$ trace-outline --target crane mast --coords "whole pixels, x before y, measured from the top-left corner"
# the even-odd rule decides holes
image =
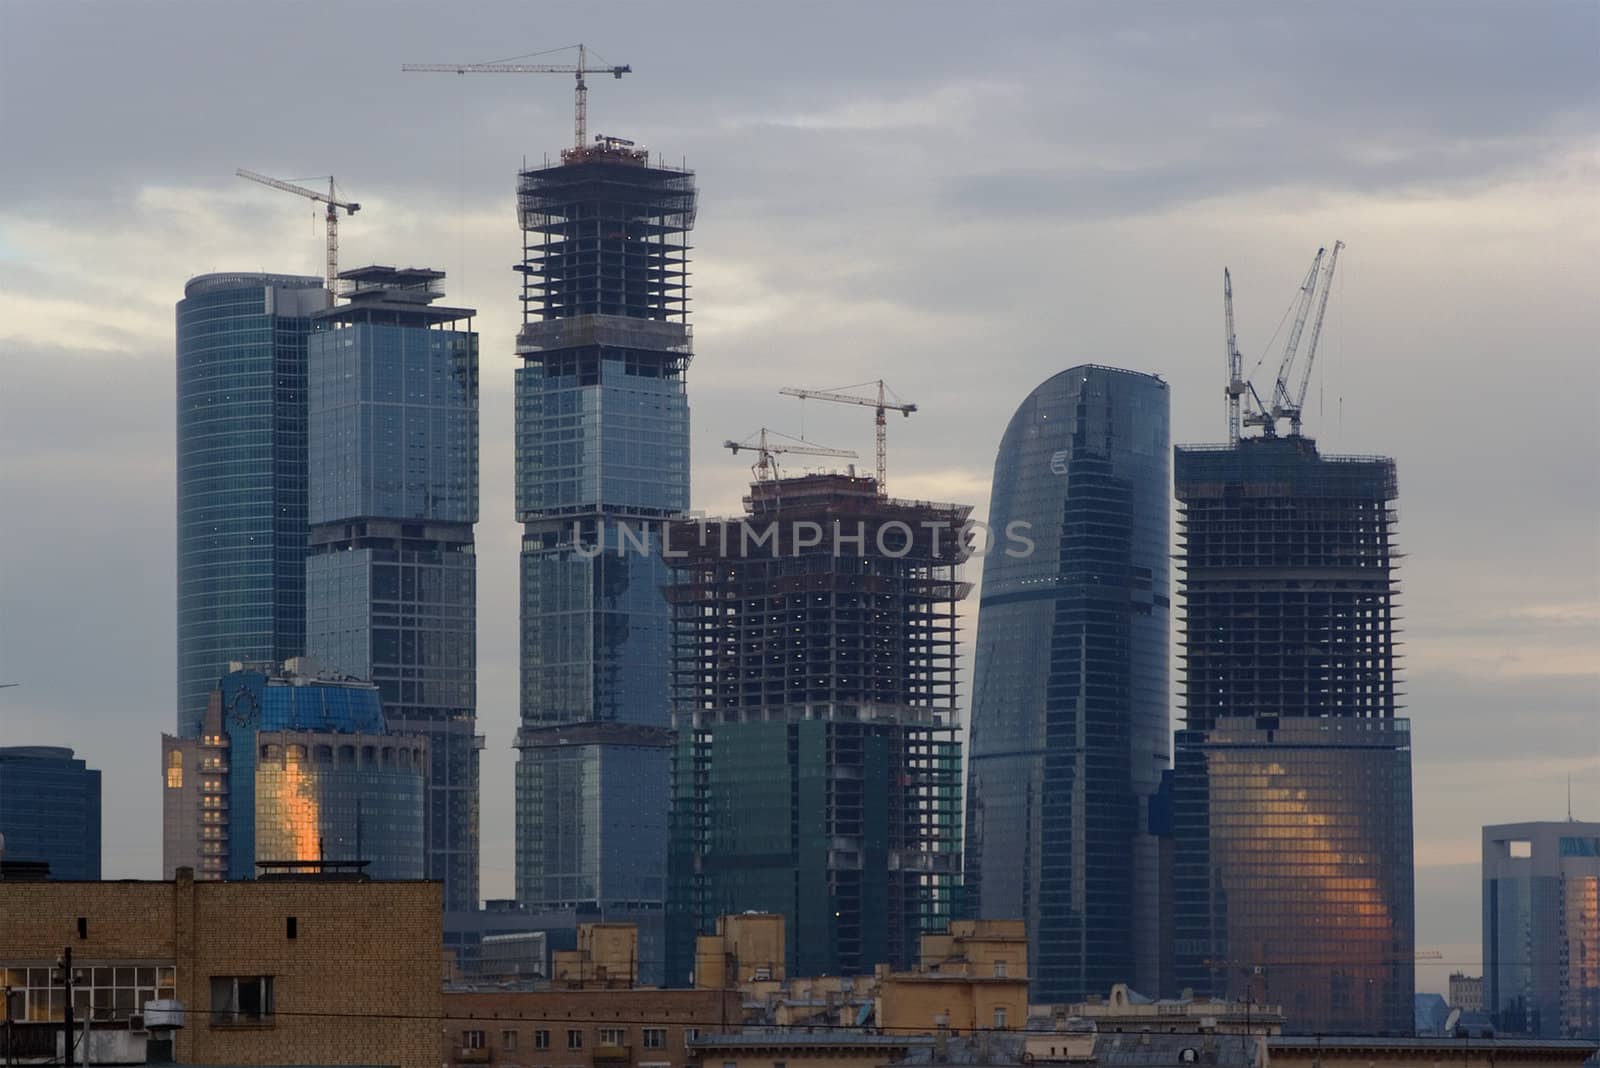
[[[1291,434],[1299,435],[1305,397],[1315,358],[1340,251],[1344,246],[1343,241],[1336,241],[1329,258],[1324,276],[1316,316],[1313,324],[1304,365],[1293,405],[1288,412],[1291,424]]]
[[[1300,289],[1295,319],[1286,344],[1275,383],[1270,417],[1275,429],[1277,420],[1287,415],[1294,404],[1288,392],[1288,382],[1297,354],[1300,341],[1310,310],[1318,280],[1320,268],[1326,249],[1320,247]]]
[[[1248,386],[1242,379],[1242,357],[1237,345],[1230,271],[1225,266],[1224,275],[1225,343],[1228,377],[1225,393],[1227,400],[1228,426],[1228,439],[1230,444],[1238,444],[1241,432],[1241,399]]]
[[[591,66],[588,61],[588,50],[585,43],[567,47],[577,49],[579,56],[578,64],[531,64],[511,62],[467,63],[460,64],[412,63],[402,65],[402,72],[477,73],[548,73],[571,74],[575,75],[574,121],[575,144],[574,151],[580,154],[587,148],[587,101],[588,87],[584,76],[589,73],[610,73],[615,80],[632,71],[630,65],[611,65]]]
[[[235,175],[269,187],[301,196],[326,205],[325,222],[326,246],[326,283],[330,296],[335,295],[338,270],[338,210],[342,209],[352,215],[360,210],[360,204],[338,199],[334,177],[328,176],[328,194],[289,182],[269,177],[240,167]]]
[[[918,410],[917,405],[888,399],[891,392],[883,380],[829,390],[816,390],[787,387],[779,389],[780,394],[805,399],[815,399],[875,408],[877,490],[880,497],[887,497],[886,476],[886,410],[896,410],[906,417]],[[846,391],[876,386],[876,395],[863,396]]]

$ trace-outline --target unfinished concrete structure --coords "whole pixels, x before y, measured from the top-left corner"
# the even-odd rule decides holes
[[[667,592],[679,638],[672,671],[678,743],[674,755],[669,908],[669,981],[682,982],[693,967],[696,934],[711,932],[717,916],[754,909],[785,915],[790,975],[860,974],[885,961],[903,969],[915,961],[919,936],[946,924],[959,871],[960,746],[955,729],[957,604],[970,591],[957,572],[969,553],[964,533],[969,507],[880,498],[875,480],[847,475],[814,475],[753,483],[744,518],[678,521],[669,526],[667,558],[675,577]]]
[[[1282,1004],[1289,1033],[1410,1035],[1413,1026],[1414,920],[1409,721],[1397,717],[1395,466],[1390,458],[1321,456],[1312,440],[1297,435],[1245,438],[1230,446],[1178,447],[1175,460],[1184,602],[1186,727],[1177,734],[1174,786],[1176,985],[1215,996]]]

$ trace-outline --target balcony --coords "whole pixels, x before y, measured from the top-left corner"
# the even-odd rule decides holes
[[[475,1064],[483,1064],[491,1061],[491,1050],[486,1047],[458,1047],[455,1051],[454,1061],[458,1063]]]
[[[594,1048],[593,1061],[596,1065],[605,1064],[630,1064],[633,1060],[632,1049],[631,1045],[621,1044],[600,1044]]]

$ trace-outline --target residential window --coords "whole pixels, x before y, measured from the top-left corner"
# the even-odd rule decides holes
[[[173,789],[181,788],[183,784],[182,752],[176,750],[169,752],[166,774],[166,784],[168,788]]]
[[[567,1048],[571,1050],[583,1049],[583,1031],[580,1029],[569,1029],[567,1032]]]
[[[518,1032],[514,1030],[504,1030],[502,1033],[502,1049],[508,1052],[517,1050]]]
[[[605,1027],[599,1029],[599,1044],[607,1046],[623,1046],[626,1042],[626,1031],[622,1028]]]
[[[273,1023],[273,976],[213,976],[210,980],[210,1013],[212,1026],[255,1026]]]
[[[645,1027],[642,1032],[642,1042],[645,1049],[663,1049],[666,1045],[666,1028]]]
[[[479,1050],[486,1048],[486,1033],[482,1030],[462,1030],[462,1049]]]
[[[1007,976],[1007,962],[1003,960],[997,960],[993,962],[993,977],[1003,978]]]
[[[1007,1015],[1005,1007],[996,1007],[993,1012],[993,1027],[996,1029],[1004,1029],[1007,1025]]]
[[[546,1050],[550,1049],[551,1034],[549,1030],[545,1029],[539,1029],[534,1032],[535,1049],[542,1050]]]

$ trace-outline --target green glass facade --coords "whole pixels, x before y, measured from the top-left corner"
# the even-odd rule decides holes
[[[882,963],[908,968],[917,956],[919,935],[946,927],[960,878],[961,751],[954,719],[955,606],[969,590],[956,574],[966,556],[965,507],[884,500],[871,478],[812,476],[753,485],[748,516],[739,519],[675,522],[668,533],[674,581],[668,592],[679,637],[673,672],[677,741],[673,756],[668,909],[668,982],[683,983],[692,969],[695,936],[713,931],[718,916],[756,909],[785,915],[789,974],[863,974]]]

